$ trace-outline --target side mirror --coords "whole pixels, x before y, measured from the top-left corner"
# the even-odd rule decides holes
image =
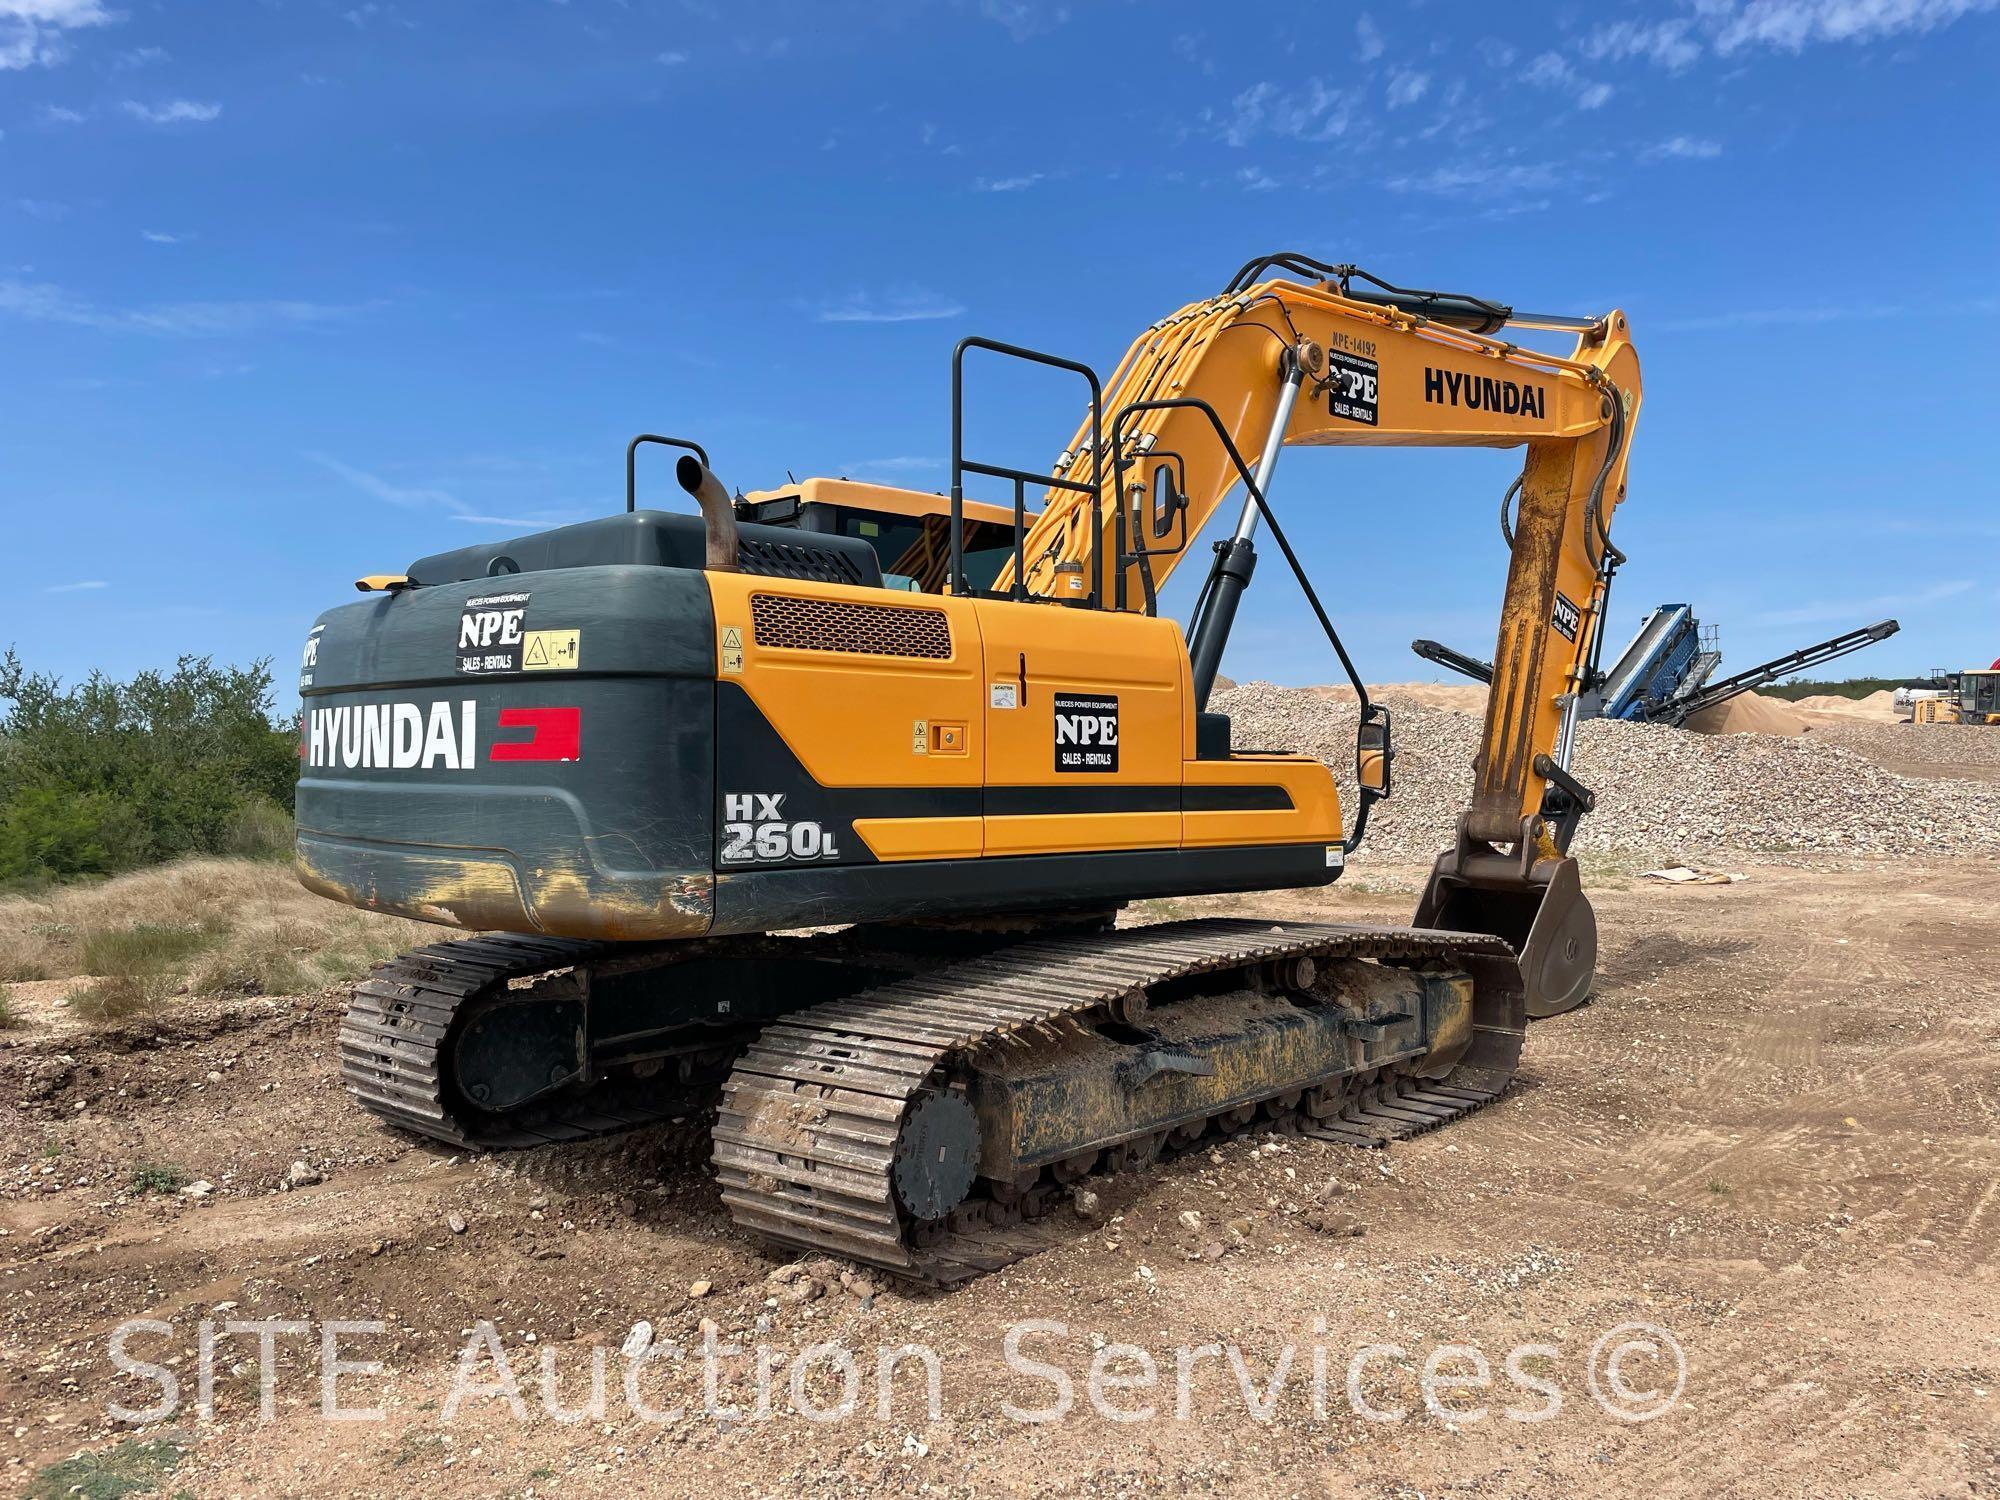
[[[1356,756],[1356,780],[1364,796],[1374,799],[1386,798],[1391,794],[1393,752],[1390,719],[1387,709],[1371,704],[1368,713],[1357,729]]]
[[[1154,467],[1151,510],[1152,516],[1152,535],[1157,540],[1163,540],[1173,535],[1175,517],[1186,509],[1186,496],[1177,488],[1172,462],[1163,460]]]

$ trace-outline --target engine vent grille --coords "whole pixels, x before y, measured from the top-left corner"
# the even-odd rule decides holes
[[[754,637],[758,646],[944,660],[953,654],[947,614],[938,609],[868,605],[757,592],[751,599]]]
[[[879,581],[865,576],[854,558],[840,551],[798,543],[739,538],[738,559],[743,571],[759,575],[801,580],[862,585]]]

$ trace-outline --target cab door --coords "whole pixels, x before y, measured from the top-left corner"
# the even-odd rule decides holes
[[[1175,623],[1129,613],[1072,608],[1050,603],[980,600],[977,604],[985,668],[986,783],[983,852],[988,856],[1177,848],[1180,842],[1185,654]]]

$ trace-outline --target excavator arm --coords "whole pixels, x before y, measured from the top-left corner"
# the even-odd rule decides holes
[[[1250,263],[1223,294],[1191,305],[1145,330],[1104,384],[1103,410],[1120,413],[1101,438],[1089,416],[1055,466],[1057,479],[1100,478],[1097,487],[1053,487],[1024,544],[1023,584],[1032,595],[1090,594],[1109,607],[1152,610],[1159,590],[1239,482],[1236,454],[1255,455],[1256,490],[1215,557],[1189,637],[1197,704],[1204,707],[1254,555],[1254,535],[1283,449],[1292,446],[1522,446],[1524,466],[1501,507],[1510,558],[1472,799],[1417,914],[1420,924],[1499,933],[1522,951],[1533,1008],[1552,1014],[1585,998],[1595,961],[1594,923],[1565,850],[1591,795],[1569,772],[1577,700],[1596,668],[1610,579],[1622,557],[1609,538],[1610,517],[1625,494],[1627,452],[1641,397],[1639,367],[1622,311],[1590,319],[1532,317],[1473,297],[1401,290],[1350,268],[1281,255]],[[1524,347],[1499,335],[1516,328],[1573,331],[1575,344],[1566,356]],[[1316,279],[1255,279],[1276,268]],[[1210,410],[1236,453],[1218,442]]]

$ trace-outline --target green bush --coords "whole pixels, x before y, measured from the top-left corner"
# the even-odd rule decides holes
[[[190,1180],[187,1172],[177,1166],[154,1163],[141,1163],[134,1166],[130,1181],[131,1190],[140,1193],[174,1193]]]
[[[182,986],[186,960],[217,945],[222,929],[213,925],[171,925],[140,922],[126,927],[93,929],[83,935],[78,961],[83,974],[95,976],[90,984],[70,991],[69,1000],[72,1012],[91,1022],[108,1023],[156,1011]]]
[[[183,657],[170,673],[143,672],[124,683],[98,673],[71,687],[45,674],[28,673],[11,650],[0,661],[0,697],[9,707],[0,722],[0,883],[21,884],[107,874],[188,854],[240,853],[273,854],[288,840],[296,774],[296,734],[273,723],[272,673],[267,659],[245,668],[219,667],[209,658]]]
[[[109,1450],[81,1453],[39,1470],[24,1491],[25,1500],[115,1500],[159,1493],[183,1457],[183,1440],[171,1437],[148,1440],[130,1437]]]
[[[233,813],[224,829],[220,853],[235,857],[289,861],[294,855],[295,827],[292,815],[274,802],[258,798],[247,802]]]
[[[200,927],[139,923],[128,927],[97,929],[84,934],[81,950],[81,969],[86,974],[103,976],[142,973],[169,968],[180,960],[213,945],[214,932]]]
[[[84,1020],[104,1025],[150,1015],[160,1010],[178,987],[178,980],[164,969],[114,973],[71,989],[67,998],[71,1012]]]
[[[27,785],[16,791],[0,809],[0,880],[65,879],[112,872],[142,862],[149,840],[136,810],[103,792],[73,793],[48,785]]]

